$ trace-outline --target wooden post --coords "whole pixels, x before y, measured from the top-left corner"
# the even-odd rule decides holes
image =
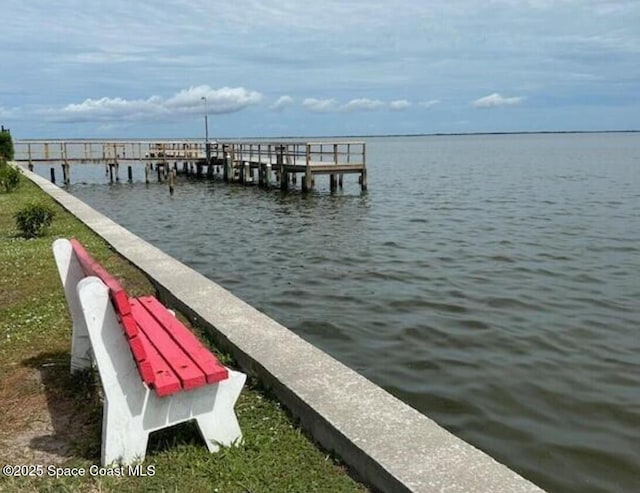
[[[336,174],[331,174],[330,177],[330,190],[332,191],[336,191],[337,189],[337,178]]]
[[[113,172],[113,167],[114,167],[113,163],[109,163],[108,168],[109,166],[109,171],[110,183],[113,183],[114,179]]]
[[[148,184],[149,184],[149,179],[151,163],[147,162],[145,164],[145,183]]]
[[[280,176],[280,187],[282,191],[286,191],[288,188],[288,174],[284,168],[284,145],[279,145],[276,149],[276,162],[279,170]]]
[[[250,176],[251,172],[251,166],[250,162],[245,162],[244,165],[244,173],[243,182],[245,185],[252,182],[252,177]]]
[[[227,147],[225,154],[225,158],[223,176],[224,182],[228,182],[232,180],[232,174],[233,158],[231,153],[232,151]]]
[[[308,192],[313,188],[312,177],[310,162],[310,144],[306,144],[306,162],[305,175],[303,179],[302,186],[302,192]]]
[[[173,195],[174,193],[175,177],[175,170],[172,170],[169,174],[169,187],[170,195]]]
[[[160,163],[157,163],[156,167],[158,183],[162,181],[162,172],[161,168]]]
[[[366,161],[366,148],[364,142],[362,145],[362,163],[363,167],[361,175],[361,190],[367,190],[367,182]]]
[[[31,150],[31,143],[29,143],[28,146],[28,167],[29,171],[33,171],[32,155]]]
[[[55,171],[54,167],[51,167],[50,170],[50,178],[52,183],[55,184],[56,182],[55,175]]]
[[[271,163],[266,163],[265,168],[264,185],[267,190],[270,186],[271,176],[271,171],[272,167]]]
[[[62,166],[63,180],[63,184],[67,186],[70,182],[69,171],[69,164],[67,163],[63,163]]]
[[[334,192],[337,188],[337,178],[336,174],[331,174],[330,177],[330,190]],[[334,165],[338,166],[338,144],[334,144],[333,147],[334,160]]]
[[[132,175],[132,166],[129,165],[128,168],[128,182],[131,183],[132,181],[133,176]]]

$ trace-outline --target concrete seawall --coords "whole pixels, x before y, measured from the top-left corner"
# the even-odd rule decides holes
[[[219,347],[232,355],[245,372],[255,376],[270,389],[322,446],[335,453],[367,483],[385,492],[429,492],[470,493],[538,492],[542,490],[481,451],[451,434],[431,420],[238,298],[220,286],[146,242],[38,175],[24,170],[25,175],[111,245],[114,250],[146,274],[156,286],[162,299],[208,330]]]

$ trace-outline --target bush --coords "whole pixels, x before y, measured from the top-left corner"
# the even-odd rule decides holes
[[[0,132],[0,158],[10,161],[14,159],[14,148],[13,143],[10,132],[2,126],[2,130]]]
[[[16,224],[22,235],[28,238],[34,238],[43,235],[46,229],[52,222],[55,213],[52,208],[46,205],[37,203],[32,203],[15,213],[14,217]]]
[[[20,171],[16,167],[8,165],[5,161],[0,160],[0,191],[10,192],[14,190],[18,186],[20,179]]]

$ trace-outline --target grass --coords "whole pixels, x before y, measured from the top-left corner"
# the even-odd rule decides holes
[[[0,491],[89,492],[278,492],[362,492],[368,490],[349,476],[345,467],[313,443],[274,399],[262,390],[256,381],[250,379],[235,407],[244,437],[242,445],[209,455],[194,424],[186,424],[152,434],[142,469],[148,476],[131,476],[126,468],[122,477],[111,477],[105,474],[70,477],[50,478],[48,467],[81,468],[88,474],[99,464],[102,405],[97,376],[89,372],[71,377],[69,373],[70,332],[71,322],[51,251],[52,241],[58,237],[76,237],[135,296],[153,293],[152,285],[139,271],[108,248],[107,244],[24,177],[17,191],[0,195],[0,360],[0,464],[30,464],[43,466],[42,477],[0,478]],[[32,239],[20,237],[13,221],[14,212],[36,200],[55,209],[55,219],[44,237]],[[225,362],[231,361],[228,355],[222,355]]]

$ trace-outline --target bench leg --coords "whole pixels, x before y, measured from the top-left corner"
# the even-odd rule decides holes
[[[149,433],[136,423],[132,425],[131,421],[124,418],[121,413],[109,413],[108,406],[106,402],[103,413],[102,445],[101,462],[101,466],[107,466],[114,463],[119,463],[124,465],[145,459]]]
[[[215,452],[219,449],[219,445],[230,446],[240,441],[242,437],[241,431],[234,410],[234,405],[244,385],[246,379],[246,375],[242,373],[229,370],[229,378],[222,383],[219,388],[214,408],[211,412],[199,415],[196,420],[202,436],[210,452]]]

